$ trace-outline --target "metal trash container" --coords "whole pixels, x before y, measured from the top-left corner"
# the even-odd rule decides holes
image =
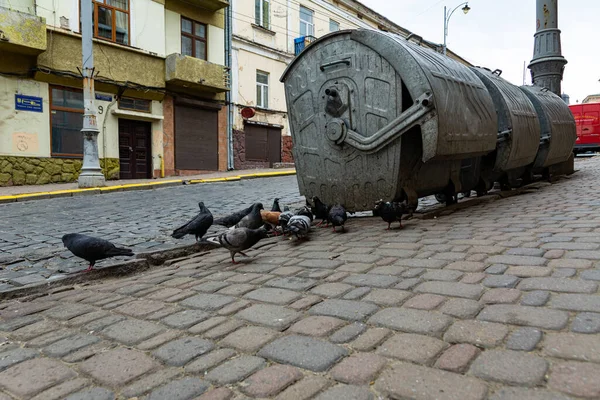
[[[380,198],[390,200],[405,197],[414,204],[419,197],[441,192],[450,185],[457,192],[470,188],[462,188],[460,176],[462,160],[487,154],[495,149],[497,138],[497,118],[492,97],[476,73],[464,65],[394,34],[372,30],[361,29],[334,32],[318,39],[303,51],[288,67],[280,79],[284,84],[300,192],[307,197],[318,196],[328,203],[342,203],[349,211],[370,210]]]

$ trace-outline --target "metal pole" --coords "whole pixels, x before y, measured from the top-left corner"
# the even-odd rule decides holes
[[[444,37],[443,50],[443,54],[446,55],[446,51],[447,47],[446,45],[447,31],[447,9],[445,5],[444,8]]]
[[[81,0],[82,51],[82,63],[84,110],[82,134],[83,138],[83,164],[78,180],[78,184],[79,188],[85,188],[96,187],[105,185],[105,178],[100,167],[98,151],[98,131],[96,115],[94,104],[94,88],[93,71],[94,67],[93,58],[92,23],[92,5],[93,0]]]

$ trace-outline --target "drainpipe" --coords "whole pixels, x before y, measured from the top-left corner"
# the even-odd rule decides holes
[[[228,155],[227,166],[228,170],[234,170],[233,139],[233,108],[231,90],[233,90],[231,83],[232,79],[232,7],[234,0],[230,0],[229,5],[225,9],[225,63],[227,71],[229,75],[229,91],[226,92],[227,118],[227,141],[228,149],[227,153]]]

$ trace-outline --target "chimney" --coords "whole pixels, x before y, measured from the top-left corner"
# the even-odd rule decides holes
[[[561,82],[565,65],[567,61],[562,55],[561,50],[560,31],[558,28],[557,5],[558,0],[536,0],[536,32],[534,35],[534,48],[533,57],[528,67],[531,71],[532,83],[537,86],[545,87],[559,96],[562,94],[561,87]]]

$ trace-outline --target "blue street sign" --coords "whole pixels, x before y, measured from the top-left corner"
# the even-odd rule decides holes
[[[43,100],[41,97],[29,96],[25,95],[15,94],[15,109],[17,110],[37,112],[43,112]]]
[[[95,99],[97,100],[108,101],[108,102],[112,101],[112,95],[107,95],[103,94],[95,93]]]

